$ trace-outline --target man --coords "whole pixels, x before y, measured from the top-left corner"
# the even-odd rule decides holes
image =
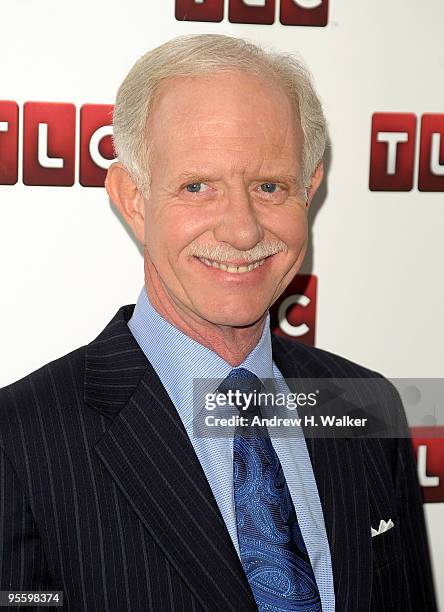
[[[300,268],[307,246],[307,211],[322,180],[326,127],[320,104],[306,71],[295,59],[264,51],[240,39],[215,35],[180,37],[146,54],[133,67],[118,92],[114,118],[114,141],[119,160],[110,167],[106,182],[108,194],[144,249],[145,282],[136,305],[123,306],[95,340],[3,389],[0,394],[1,500],[0,508],[1,586],[3,590],[63,590],[65,610],[156,611],[338,610],[342,611],[436,610],[423,513],[410,439],[280,437],[237,426],[232,436],[198,437],[193,429],[193,380],[218,379],[216,389],[261,389],[265,379],[300,378],[373,378],[379,375],[332,354],[270,335],[268,311]],[[372,537],[382,519],[392,527]]]

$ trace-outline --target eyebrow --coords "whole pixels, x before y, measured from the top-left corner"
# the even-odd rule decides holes
[[[262,176],[258,176],[255,180],[264,181],[264,182],[268,181],[285,182],[295,185],[299,185],[300,180],[297,176],[270,172],[266,174],[262,172]],[[194,180],[198,178],[202,181],[211,180],[218,180],[206,172],[190,172],[186,171],[188,172],[183,172],[178,175],[175,180],[182,182],[188,180]]]
[[[214,180],[214,176],[213,179],[210,174],[206,172],[202,172],[197,171],[193,172],[184,172],[178,175],[175,180],[182,182],[183,181],[188,180],[192,180],[198,178],[201,180]]]

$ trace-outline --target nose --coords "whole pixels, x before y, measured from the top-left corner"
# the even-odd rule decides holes
[[[217,242],[224,242],[239,250],[248,250],[252,248],[263,239],[263,230],[258,220],[257,215],[246,188],[242,187],[230,188],[227,192],[225,200],[221,205],[221,213],[214,231],[214,236]]]

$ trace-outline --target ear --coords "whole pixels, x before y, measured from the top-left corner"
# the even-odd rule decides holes
[[[309,188],[307,190],[307,199],[306,206],[308,209],[316,192],[322,181],[324,174],[324,167],[322,159],[316,167],[311,179],[311,183]]]
[[[118,209],[121,215],[134,234],[138,241],[142,244],[144,243],[144,200],[133,180],[124,166],[120,162],[115,162],[109,167],[105,182],[105,187],[108,194],[113,203]]]

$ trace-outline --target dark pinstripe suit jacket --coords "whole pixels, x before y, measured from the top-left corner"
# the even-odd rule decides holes
[[[64,590],[65,610],[97,612],[196,611],[247,611],[256,609],[249,586],[211,491],[179,417],[164,388],[127,327],[134,305],[122,306],[97,339],[0,390],[0,589]],[[353,439],[312,439],[307,441],[324,513],[331,551],[337,611],[341,612],[388,611],[436,611],[423,513],[410,439],[361,440]],[[273,357],[285,377],[366,377],[377,375],[335,355],[273,336]],[[394,520],[395,528],[371,539],[370,526],[377,527],[381,518]]]

